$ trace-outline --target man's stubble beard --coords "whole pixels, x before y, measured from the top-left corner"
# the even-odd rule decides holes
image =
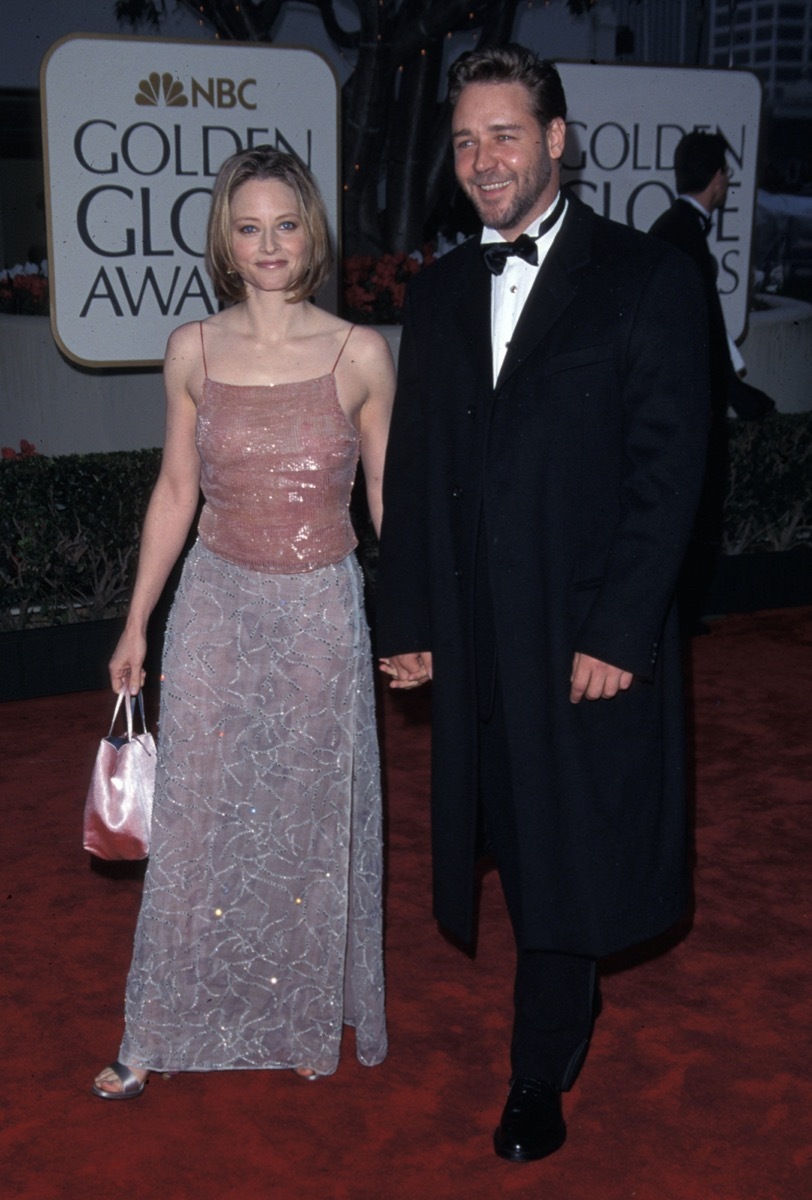
[[[550,159],[545,156],[536,173],[523,185],[521,180],[517,186],[517,192],[509,209],[500,219],[498,226],[490,226],[488,214],[481,209],[477,201],[469,191],[469,196],[479,218],[484,225],[494,228],[499,232],[514,229],[531,212],[552,178],[552,167]]]

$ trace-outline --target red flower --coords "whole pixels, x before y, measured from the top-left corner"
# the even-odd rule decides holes
[[[47,277],[38,273],[39,268],[33,268],[29,271],[17,269],[17,273],[13,275],[9,272],[2,272],[3,277],[0,281],[0,312],[13,314],[36,315],[48,315],[48,292],[49,286]]]
[[[15,285],[20,291],[27,292],[36,300],[41,300],[47,295],[48,287],[47,280],[41,276],[20,274],[15,277]]]
[[[411,256],[404,252],[386,253],[377,258],[367,255],[357,255],[347,258],[343,264],[343,275],[345,300],[349,308],[357,313],[366,313],[381,322],[397,321],[401,318],[405,295],[405,288],[409,279],[435,258],[433,245],[423,246],[422,261],[420,255]]]
[[[24,439],[20,440],[20,450],[16,451],[10,447],[4,447],[0,448],[0,457],[3,459],[11,459],[15,460],[38,455],[35,446],[31,443]]]

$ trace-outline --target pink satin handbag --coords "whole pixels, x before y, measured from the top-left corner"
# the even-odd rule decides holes
[[[136,698],[130,698],[125,690],[118,695],[109,732],[100,742],[85,804],[83,846],[93,855],[106,860],[134,860],[146,858],[149,854],[150,832],[155,779],[156,747],[152,735],[147,733],[142,692],[137,696],[143,732],[139,734],[132,731]],[[113,737],[113,729],[125,696],[126,734]]]

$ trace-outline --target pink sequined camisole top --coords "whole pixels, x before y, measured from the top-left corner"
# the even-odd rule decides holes
[[[225,560],[272,575],[302,573],[343,560],[357,543],[349,515],[349,502],[360,450],[360,436],[339,404],[335,371],[351,332],[351,328],[330,373],[311,380],[273,385],[232,385],[209,379],[203,350],[204,382],[197,415],[196,441],[201,460],[201,486],[205,500],[199,523],[199,538],[208,549]]]

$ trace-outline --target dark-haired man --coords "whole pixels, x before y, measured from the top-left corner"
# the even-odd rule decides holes
[[[688,899],[679,649],[672,599],[699,492],[708,409],[704,303],[694,264],[662,243],[603,219],[558,187],[567,108],[558,72],[520,46],[507,46],[464,55],[449,72],[456,175],[485,229],[416,277],[409,291],[399,362],[399,384],[388,451],[378,592],[378,648],[393,687],[413,687],[433,677],[432,789],[435,914],[448,931],[471,942],[474,923],[474,873],[480,815],[500,874],[517,945],[510,1091],[493,1141],[497,1154],[512,1161],[529,1161],[554,1152],[566,1138],[560,1095],[571,1087],[585,1056],[597,1007],[596,959],[655,936],[679,920]]]
[[[696,130],[684,135],[675,149],[674,164],[677,199],[654,223],[649,232],[688,255],[700,270],[708,315],[708,345],[710,366],[712,417],[704,485],[692,538],[678,587],[682,625],[688,634],[708,632],[710,628],[702,620],[722,546],[724,496],[727,478],[728,446],[727,410],[731,408],[740,419],[761,420],[776,408],[768,395],[744,382],[734,364],[717,285],[718,264],[707,243],[713,215],[724,207],[729,189],[730,171],[727,160],[728,143],[722,134]]]
[[[699,268],[703,282],[708,313],[713,408],[722,421],[729,407],[742,419],[759,419],[774,411],[775,405],[762,391],[747,384],[742,380],[732,360],[729,340],[717,287],[718,266],[708,244],[713,214],[724,207],[729,188],[730,170],[727,160],[728,143],[722,134],[696,130],[683,136],[675,149],[674,164],[677,199],[652,225],[650,233],[668,242],[690,256]]]

